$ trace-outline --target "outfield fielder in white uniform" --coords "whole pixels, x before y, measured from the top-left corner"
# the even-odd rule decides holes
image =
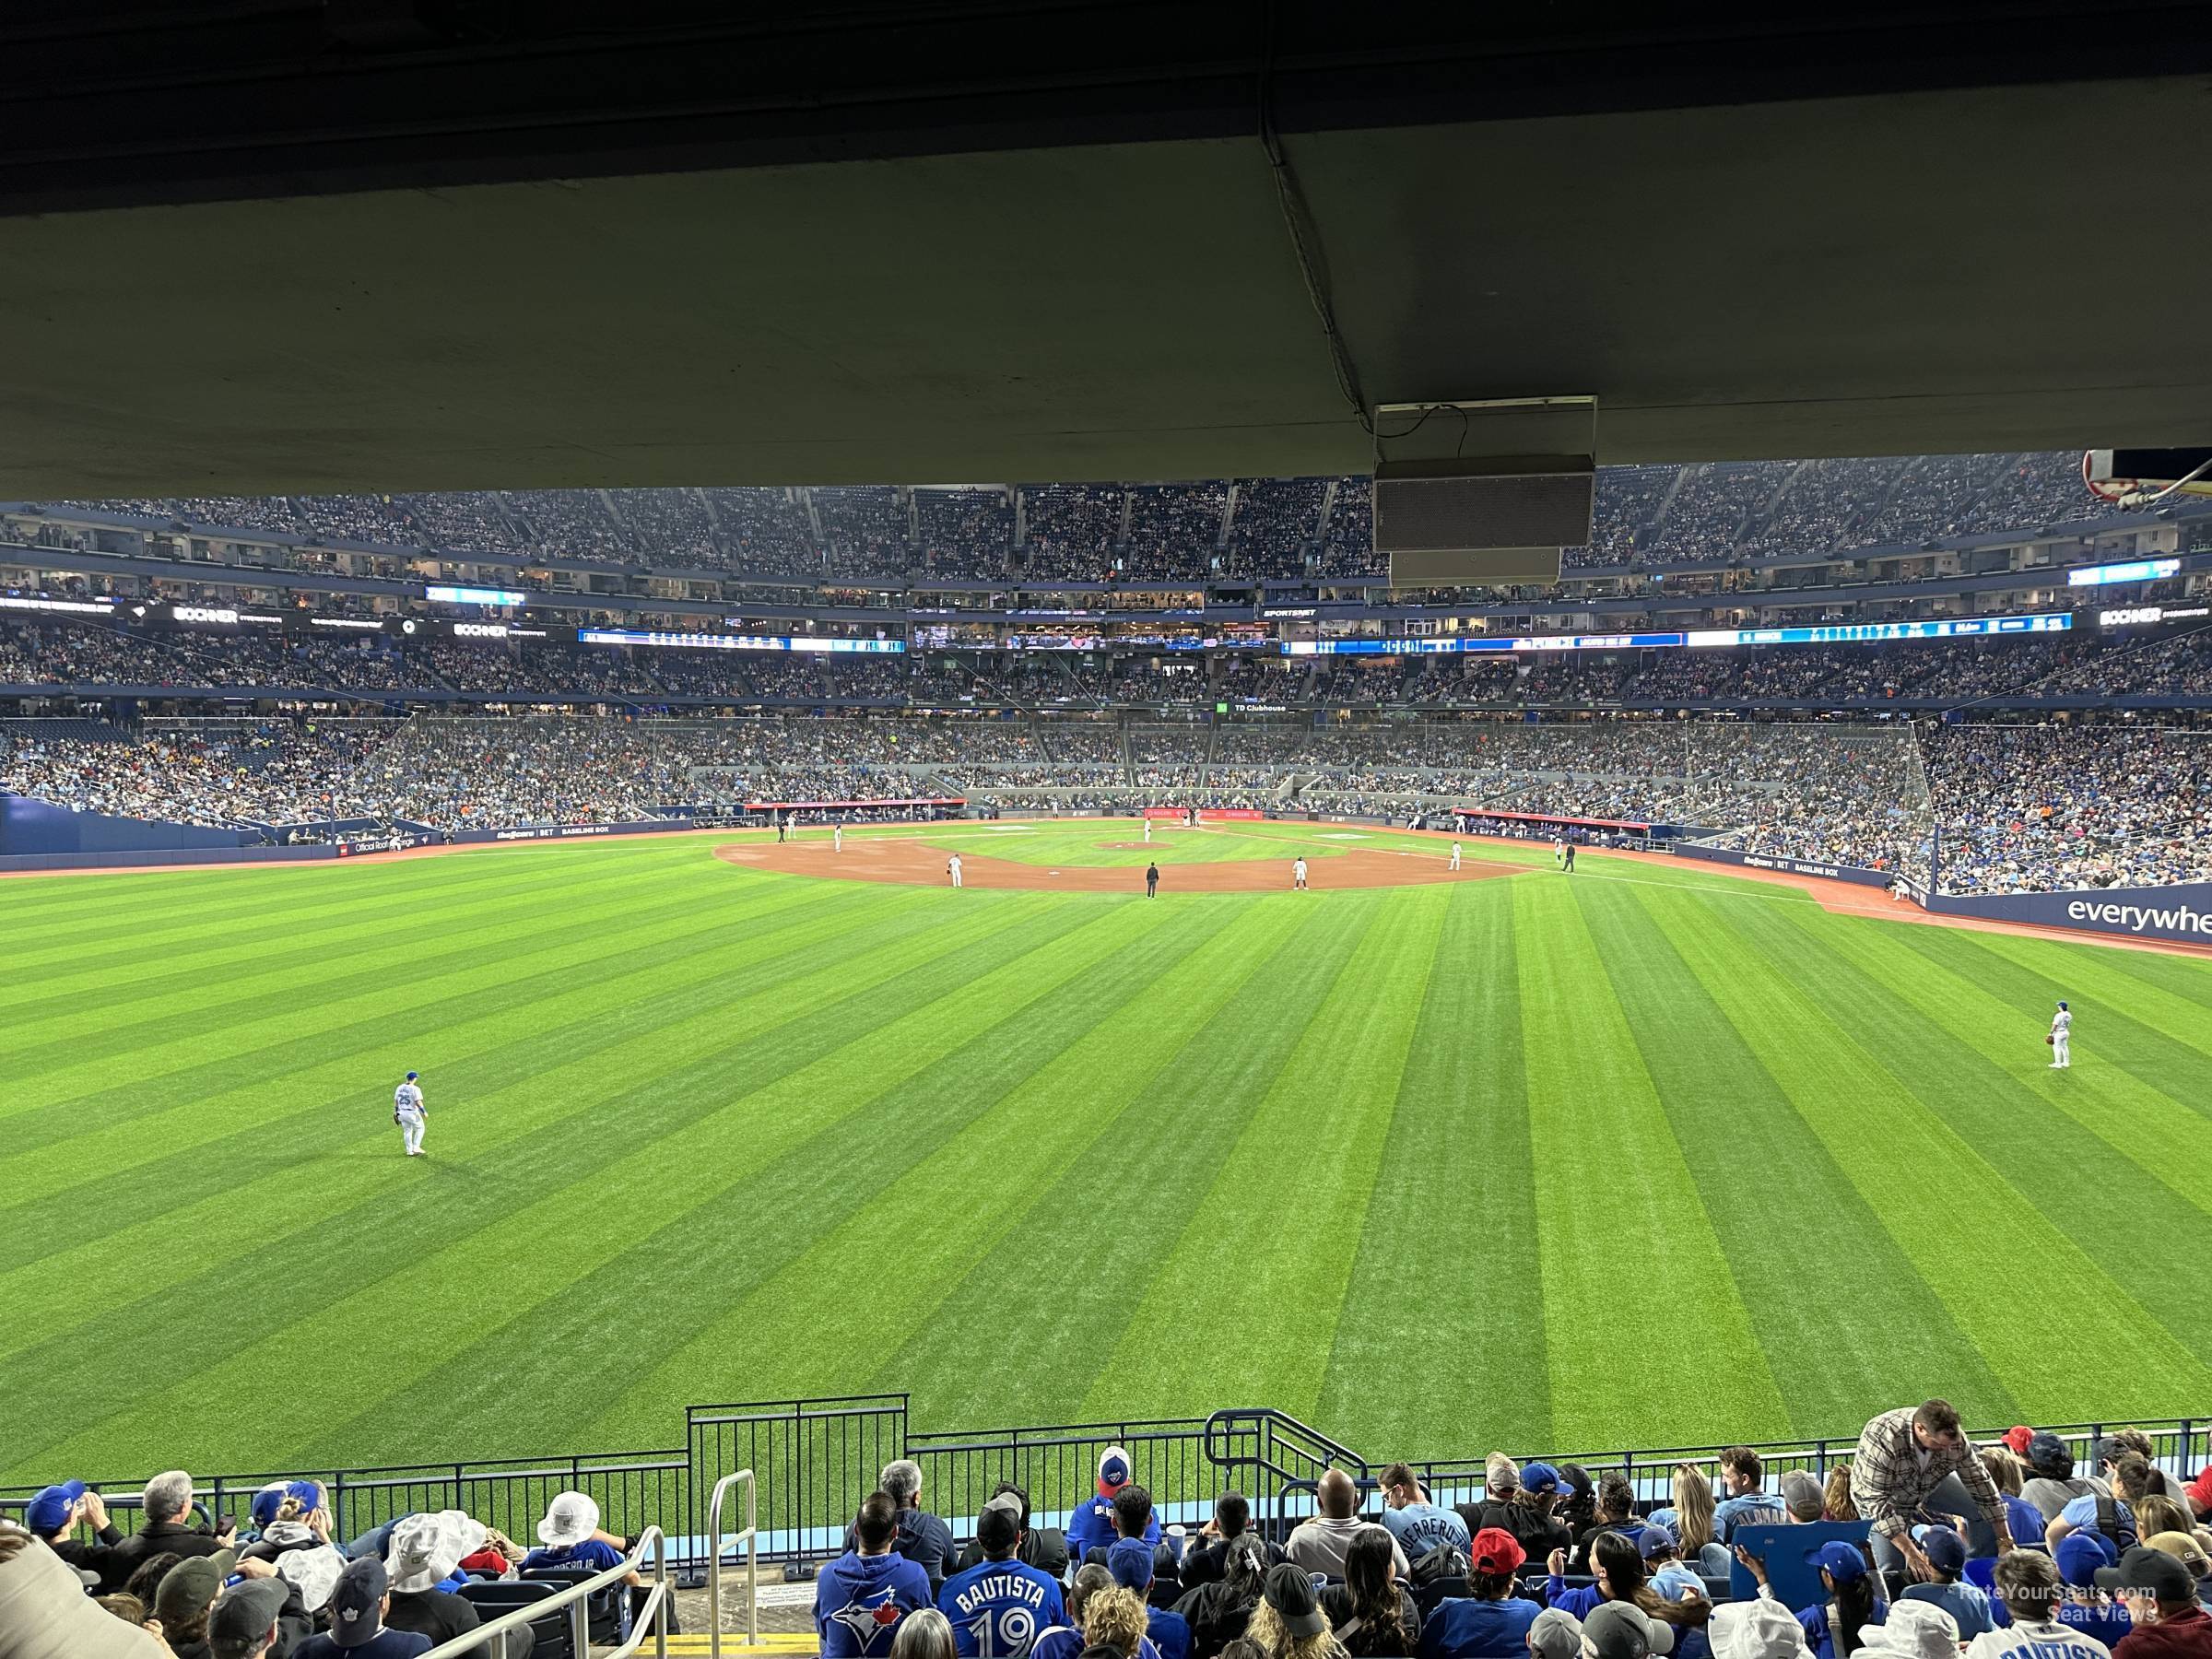
[[[2061,1000],[2057,1005],[2051,1027],[2050,1034],[2053,1057],[2051,1068],[2058,1069],[2070,1068],[2070,1036],[2071,1016],[2066,1001]]]
[[[1293,866],[1294,883],[1294,890],[1305,890],[1307,887],[1307,863],[1302,855],[1295,858]]]
[[[1456,872],[1462,868],[1462,852],[1460,841],[1454,840],[1452,844],[1449,864],[1449,870]]]
[[[961,859],[957,853],[949,858],[947,867],[951,887],[956,889],[963,888]]]
[[[1152,831],[1151,820],[1148,815],[1143,820],[1143,840],[1147,846],[1151,841]]]
[[[409,1071],[394,1093],[394,1121],[402,1128],[405,1155],[410,1157],[423,1155],[421,1144],[424,1135],[427,1114],[417,1072]]]
[[[833,853],[841,853],[841,822],[833,826]]]

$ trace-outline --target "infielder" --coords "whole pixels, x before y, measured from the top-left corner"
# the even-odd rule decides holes
[[[427,1115],[417,1071],[409,1071],[394,1093],[394,1123],[402,1128],[405,1155],[410,1157],[424,1155],[421,1147]]]
[[[1293,862],[1294,890],[1307,890],[1307,880],[1308,871],[1306,859],[1300,854]]]
[[[833,853],[841,853],[841,821],[833,826]]]
[[[1143,820],[1143,838],[1145,844],[1148,845],[1152,836],[1152,824],[1148,814]]]
[[[948,860],[947,868],[951,888],[958,889],[963,887],[961,858],[956,853]]]
[[[2057,1003],[2048,1039],[2053,1053],[2052,1069],[2070,1068],[2070,1036],[2071,1016],[2066,1001],[2061,1000]]]
[[[1462,851],[1460,841],[1455,839],[1452,843],[1448,868],[1452,871],[1456,872],[1462,868]]]

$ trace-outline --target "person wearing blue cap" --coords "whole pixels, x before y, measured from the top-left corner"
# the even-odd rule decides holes
[[[82,1481],[74,1479],[41,1488],[25,1508],[26,1529],[43,1541],[71,1568],[106,1576],[107,1553],[123,1541],[123,1534],[110,1520],[103,1500]],[[95,1540],[88,1544],[71,1535],[80,1524],[92,1527]]]
[[[1817,1659],[1845,1659],[1865,1645],[1864,1631],[1886,1621],[1888,1606],[1880,1600],[1867,1558],[1857,1545],[1841,1540],[1832,1540],[1806,1554],[1806,1562],[1818,1568],[1829,1600],[1794,1612]],[[1754,1578],[1761,1596],[1775,1599],[1763,1562],[1739,1545],[1735,1549],[1735,1558]]]
[[[1174,1610],[1151,1606],[1147,1598],[1154,1574],[1154,1546],[1139,1538],[1123,1537],[1108,1548],[1106,1565],[1116,1584],[1146,1601],[1146,1635],[1164,1659],[1187,1659],[1193,1643],[1190,1623]]]
[[[2132,1622],[2125,1609],[2111,1602],[2097,1587],[2096,1572],[2115,1566],[2121,1554],[2112,1541],[2099,1532],[2084,1529],[2070,1533],[2053,1550],[2053,1559],[2061,1580],[2068,1594],[2056,1609],[2055,1622],[2111,1647],[2132,1632]]]
[[[427,1114],[418,1072],[409,1070],[403,1082],[394,1091],[394,1122],[403,1130],[403,1146],[406,1157],[423,1156],[422,1144]]]
[[[1901,1593],[1904,1599],[1926,1601],[1949,1613],[1957,1625],[1959,1641],[1968,1641],[1994,1628],[1989,1595],[1978,1586],[1961,1580],[1969,1555],[1963,1535],[1949,1526],[1928,1525],[1915,1528],[1915,1537],[1935,1575],[1933,1581],[1911,1584]]]

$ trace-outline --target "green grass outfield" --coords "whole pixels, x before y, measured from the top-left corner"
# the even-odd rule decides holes
[[[1518,879],[1354,892],[1206,896],[1173,892],[1179,860],[1427,843],[1273,825],[1163,841],[1164,899],[833,883],[722,864],[704,836],[515,849],[422,860],[0,882],[0,1480],[488,1457],[673,1444],[687,1402],[904,1389],[929,1430],[1277,1405],[1375,1457],[1850,1432],[1874,1409],[1946,1392],[1980,1423],[2197,1414],[2212,1402],[2212,963],[1829,914],[1792,888],[1594,853],[1566,877],[1541,848],[1478,850],[1535,866]],[[1039,862],[1143,862],[1094,845],[1136,830],[1092,824],[929,831],[931,844]],[[403,1159],[388,1101],[406,1067],[424,1073],[432,1158]],[[2055,995],[2077,1009],[2076,1068],[2054,1077],[2041,1039]]]

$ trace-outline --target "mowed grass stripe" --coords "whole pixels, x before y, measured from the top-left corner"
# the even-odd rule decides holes
[[[664,923],[697,908],[696,899],[671,899],[666,879],[644,872],[623,883],[593,888],[590,904],[535,908],[529,915],[515,915],[501,902],[487,916],[469,907],[442,915],[435,934],[379,924],[372,938],[354,937],[350,930],[317,935],[312,944],[288,953],[260,946],[225,964],[207,963],[117,984],[113,995],[78,992],[65,1009],[0,1033],[0,1053],[28,1076],[93,1052],[118,1053],[149,1047],[175,1030],[227,1029],[256,1018],[275,998],[290,1007],[323,1007],[356,995],[386,994],[396,981],[427,981],[461,969],[480,971],[487,956],[513,957],[545,941],[573,940],[579,928],[615,924],[626,931]]]
[[[934,994],[914,997],[900,1017],[840,1045],[688,1128],[679,1152],[700,1179],[672,1190],[665,1160],[639,1159],[627,1188],[596,1172],[586,1178],[595,1201],[604,1190],[616,1218],[589,1233],[560,1279],[509,1306],[506,1318],[423,1375],[419,1386],[447,1402],[446,1427],[463,1445],[502,1430],[510,1414],[499,1361],[507,1352],[559,1353],[566,1383],[594,1406],[575,1425],[589,1443],[630,1443],[665,1427],[673,1401],[625,1394],[644,1360],[700,1319],[702,1285],[717,1302],[737,1299],[872,1196],[943,1137],[1049,1057],[1057,1030],[1102,1008],[1159,953],[1178,954],[1175,933],[1198,922],[1158,908],[1073,904],[1063,913],[1072,927],[979,975],[924,971]],[[353,1421],[324,1421],[343,1441],[405,1431],[413,1401],[387,1390]],[[827,1376],[839,1361],[827,1351],[818,1357]]]
[[[506,893],[515,898],[553,897],[576,878],[573,869],[505,870],[496,879],[442,888],[379,878],[357,866],[334,867],[326,881],[296,885],[275,879],[276,870],[253,873],[255,882],[273,882],[148,912],[129,909],[117,894],[103,924],[96,928],[71,928],[52,921],[34,924],[43,943],[22,965],[66,972],[88,968],[135,968],[154,951],[182,954],[201,940],[218,946],[232,939],[271,939],[337,916],[375,916],[395,923],[435,918],[448,900]],[[195,878],[181,875],[173,879],[188,888]]]
[[[29,1102],[0,1114],[10,1151],[0,1158],[0,1190],[16,1181],[47,1182],[66,1166],[89,1160],[120,1171],[158,1147],[173,1148],[226,1135],[236,1124],[220,1107],[241,1089],[265,1099],[264,1120],[302,1109],[300,1093],[312,1078],[347,1076],[361,1100],[390,1100],[386,1072],[420,1068],[406,1034],[441,1031],[459,1006],[477,1014],[527,1008],[585,977],[652,970],[669,955],[712,948],[749,901],[735,894],[728,910],[671,902],[604,929],[412,981],[383,994],[369,991],[303,1012],[276,996],[253,1021],[189,1034],[35,1074],[21,1084]],[[859,917],[873,908],[867,897],[840,895],[828,904]],[[828,912],[815,912],[805,924],[818,925]],[[804,899],[788,901],[795,915]]]
[[[1607,979],[1571,877],[1512,883],[1514,912],[1524,947],[1516,956],[1545,1311],[1544,1333],[1555,1435],[1561,1445],[1613,1444],[1633,1425],[1636,1439],[1665,1444],[1703,1444],[1719,1420],[1745,1440],[1778,1438],[1791,1420],[1709,1214]],[[1623,1251],[1633,1252],[1636,1294],[1622,1294]],[[1495,1375],[1501,1385],[1530,1359],[1504,1355]],[[1605,1354],[1632,1364],[1594,1362],[1592,1345],[1602,1342]]]
[[[1822,940],[1813,972],[1853,993],[1836,1018],[1867,1042],[1875,1030],[1901,1022],[1891,1064],[1916,1095],[2012,1186],[2019,1202],[2065,1236],[2201,1365],[2212,1360],[2212,1290],[2193,1278],[2177,1284],[2140,1245],[2144,1236],[2212,1236],[2202,1197],[2174,1172],[2205,1166],[2208,1135],[2200,1119],[2181,1135],[2162,1141],[2148,1130],[2117,1132],[2098,1123],[2067,1075],[2054,1076],[2035,1059],[2020,1064],[2018,1023],[1992,1014],[1972,975],[1954,975],[1921,959],[1892,935],[1868,941],[1860,929]],[[2171,1402],[2171,1372],[2127,1402],[2127,1411],[2159,1416]],[[2141,1103],[2122,1099],[2123,1078],[2109,1077],[2117,1124]],[[2083,1192],[2127,1192],[2125,1206],[2082,1205]],[[1994,1049],[2012,1059],[2009,1067],[1992,1055]]]
[[[888,952],[906,970],[881,986],[834,964],[758,992],[752,1004],[725,1007],[721,1034],[682,1064],[674,1047],[605,1083],[598,1124],[570,1098],[552,1107],[535,1097],[509,1107],[533,1118],[529,1134],[475,1158],[450,1144],[444,1157],[412,1164],[387,1149],[366,1154],[415,1171],[402,1197],[355,1206],[307,1235],[346,1265],[347,1309],[382,1306],[384,1324],[351,1327],[415,1329],[422,1305],[422,1261],[457,1243],[465,1246],[440,1262],[482,1264],[483,1231],[530,1209],[534,1253],[546,1251],[547,1213],[568,1218],[552,1237],[582,1252],[593,1239],[613,1257],[666,1221],[682,1171],[752,1158],[802,1124],[842,1117],[852,1093],[824,1092],[809,1112],[757,1111],[782,1080],[819,1072],[820,1063],[957,987],[1057,949],[1066,935],[1049,897],[1028,897],[993,912],[978,907],[973,928],[917,931],[910,952]],[[534,1279],[508,1281],[477,1311],[440,1310],[443,1335],[400,1347],[359,1347],[351,1365],[328,1364],[319,1384],[328,1408],[300,1430],[287,1454],[311,1454],[307,1438],[386,1399],[398,1381],[433,1372],[475,1329],[497,1330],[537,1300],[570,1293],[573,1277],[568,1263]],[[190,1286],[203,1352],[264,1364],[331,1329],[330,1307],[241,1302],[218,1271]],[[135,1400],[114,1420],[77,1430],[81,1439],[150,1448],[194,1384],[187,1377],[158,1405]],[[239,1461],[244,1438],[270,1446],[265,1418],[251,1425],[210,1426],[209,1461]],[[619,1319],[596,1335],[634,1358],[635,1331]],[[699,1281],[679,1271],[666,1288],[680,1299],[696,1296]],[[487,1372],[512,1399],[510,1367],[494,1363]],[[127,1335],[112,1318],[97,1321],[103,1343]],[[39,1354],[19,1365],[37,1388]],[[218,1361],[195,1384],[204,1392],[220,1367]],[[487,1421],[487,1436],[514,1425]],[[187,1293],[172,1290],[166,1301],[173,1309]],[[488,1440],[475,1455],[498,1455]],[[544,1452],[525,1436],[519,1450]],[[950,934],[948,949],[931,932]]]
[[[604,1043],[607,1023],[642,1008],[650,1024],[665,1018],[668,975],[696,962],[738,977],[707,983],[708,995],[732,983],[771,982],[806,971],[791,965],[806,958],[832,963],[872,947],[868,929],[912,909],[922,926],[930,919],[919,890],[883,889],[853,900],[767,891],[762,898],[773,907],[731,936],[704,935],[650,962],[571,974],[558,993],[488,1006],[475,1002],[465,1018],[383,1032],[378,1046],[334,1054],[321,1065],[276,1079],[248,1077],[202,1102],[226,1126],[211,1139],[188,1117],[173,1121],[171,1140],[137,1136],[124,1143],[131,1155],[112,1165],[86,1163],[74,1182],[52,1185],[0,1210],[0,1268],[65,1246],[75,1233],[57,1220],[88,1208],[108,1215],[145,1215],[216,1193],[251,1178],[258,1156],[312,1157],[390,1138],[389,1093],[382,1080],[418,1060],[449,1112],[542,1068],[570,1042]]]
[[[474,1163],[508,1156],[529,1133],[616,1106],[638,1076],[700,1061],[737,1044],[773,1053],[777,1028],[852,998],[1003,927],[1000,918],[982,913],[954,922],[886,904],[870,927],[841,937],[813,930],[765,953],[733,945],[692,959],[690,982],[626,1002],[610,992],[594,1017],[561,1025],[559,1033],[495,1047],[475,1062],[438,1066],[432,1112],[441,1158],[456,1151]],[[175,1206],[88,1240],[59,1233],[47,1241],[54,1250],[0,1273],[0,1300],[54,1299],[57,1320],[113,1313],[127,1325],[150,1303],[173,1309],[178,1286],[201,1275],[219,1275],[237,1256],[233,1230],[240,1215],[278,1214],[284,1222],[260,1236],[270,1246],[327,1239],[334,1224],[363,1213],[390,1216],[394,1188],[434,1204],[418,1167],[391,1155],[396,1133],[381,1109],[371,1119],[300,1124],[295,1145],[273,1144],[256,1135],[239,1148],[242,1185],[208,1192],[191,1182],[180,1183]],[[0,1329],[0,1357],[52,1340],[45,1328]],[[302,1194],[296,1166],[312,1160],[333,1177]]]
[[[1109,1361],[1181,1218],[1198,1206],[1262,1096],[1288,1060],[1379,909],[1380,894],[1293,895],[1296,930],[1270,953],[1256,954],[1230,999],[1158,1066],[1152,1080],[1059,1179],[1026,1200],[1032,1225],[997,1242],[939,1306],[937,1323],[896,1331],[877,1374],[907,1378],[917,1422],[961,1425],[1006,1420],[1010,1402],[1036,1402],[1034,1420],[1065,1419],[1084,1401]],[[1139,1368],[1114,1409],[1149,1413],[1214,1409],[1218,1397],[1172,1400]],[[1191,1270],[1194,1277],[1238,1273],[1245,1241],[1222,1238],[1213,1259]],[[1218,1346],[1219,1334],[1193,1331],[1187,1340]]]
[[[1086,1408],[1104,1410],[1103,1400],[1143,1386],[1174,1399],[1263,1400],[1302,1418],[1312,1414],[1321,1394],[1378,1162],[1396,1100],[1400,1068],[1415,1027],[1451,889],[1386,889],[1371,924],[1285,1066],[1257,1105],[1205,1197],[1184,1217],[1173,1248],[1165,1252],[1108,1365],[1093,1383]],[[1189,1340],[1191,1331],[1234,1331],[1262,1310],[1277,1340],[1238,1343]],[[1236,1241],[1235,1272],[1204,1274],[1201,1264],[1218,1258],[1225,1241]]]
[[[1867,1413],[1869,1402],[1924,1394],[1930,1375],[2003,1417],[2013,1406],[1979,1348],[1953,1322],[1946,1307],[1684,963],[1675,943],[1682,930],[1714,928],[1713,914],[1691,893],[1621,886],[1579,894],[1612,992],[1661,1099],[1797,1435],[1838,1434]],[[1718,942],[1744,954],[1739,971],[1759,971],[1747,943],[1733,935],[1734,910]],[[1617,1439],[1634,1440],[1638,1425],[1627,1422]],[[1848,1275],[1827,1271],[1837,1261],[1854,1264]]]
[[[1552,1445],[1548,1391],[1497,1386],[1497,1359],[1524,1350],[1544,1318],[1514,932],[1508,883],[1452,888],[1405,1062],[1314,1421],[1328,1425],[1362,1421],[1363,1446],[1376,1455],[1456,1456],[1479,1444]]]
[[[1953,1123],[1980,1134],[2022,1112],[2049,1112],[2071,1121],[2079,1134],[2052,1125],[2070,1185],[2130,1182],[2137,1171],[2171,1190],[2166,1219],[2191,1230],[2212,1223],[2212,1118],[2188,1078],[2182,1097],[2104,1057],[2077,1061],[2066,1074],[2053,1074],[2041,1035],[2047,1024],[2033,978],[2003,959],[2010,954],[1981,943],[2004,935],[1955,932],[1959,947],[1931,954],[1896,930],[1820,930],[1820,943],[1880,984],[1918,982],[1933,991],[1929,1000],[1912,1005],[1920,1023],[1936,1028],[1988,1064],[1959,1093],[1973,1119],[1951,1111]],[[2202,1327],[2212,1339],[2212,1300]]]
[[[1985,959],[1999,959],[2009,968],[2004,982],[2023,1006],[2025,1034],[2038,1046],[2058,999],[2067,999],[2075,1014],[2073,1047],[2077,1068],[2083,1055],[2093,1054],[2125,1066],[2212,1114],[2212,960],[2196,967],[2193,992],[2154,983],[2132,971],[2134,965],[2154,959],[2149,953],[2079,947],[2012,935],[1930,929],[1952,938],[1974,940]]]
[[[774,1272],[709,1312],[694,1333],[638,1378],[609,1416],[634,1421],[698,1374],[743,1376],[749,1397],[802,1397],[814,1389],[906,1385],[904,1377],[881,1377],[878,1251],[895,1239],[905,1320],[924,1324],[996,1245],[1032,1215],[1026,1200],[1049,1189],[1088,1147],[1111,1133],[1120,1112],[1148,1086],[1159,1066],[1232,994],[1257,955],[1281,942],[1298,920],[1294,905],[1183,907],[1171,927],[1147,935],[1067,993],[1096,1003],[1097,1024],[1052,1023],[1036,1008],[1017,1026],[1015,1048],[1041,1048],[1048,1057],[993,1096],[990,1079],[977,1079],[981,1110],[865,1196],[851,1177],[838,1183],[833,1204],[842,1219],[778,1265]],[[851,1368],[824,1375],[824,1351],[851,1356]],[[888,1160],[869,1159],[866,1184],[873,1187]]]
[[[2100,1337],[2130,1355],[2128,1381],[2107,1397],[2116,1413],[2135,1413],[2145,1400],[2200,1397],[2210,1376],[2165,1325],[2134,1300],[2069,1232],[2041,1213],[1964,1137],[1916,1095],[1912,1083],[1955,1075],[1943,1068],[1971,1065],[1973,1056],[1916,1020],[1912,1009],[1934,994],[1924,977],[1893,990],[1865,978],[1831,953],[1772,947],[1771,927],[1794,931],[1788,917],[1767,912],[1733,918],[1760,953],[1754,964],[1720,944],[1717,926],[1676,933],[1684,959],[1951,1313],[2026,1417],[2055,1417],[2079,1403],[2078,1360],[2009,1299],[1990,1295],[1991,1277],[1970,1265],[2001,1265],[2030,1273],[2046,1305],[2098,1308]],[[2048,1120],[2024,1128],[2016,1119],[2003,1130],[2047,1159]],[[1918,1342],[1918,1332],[1900,1331],[1900,1342]],[[2081,1187],[2070,1182],[2077,1209]]]

